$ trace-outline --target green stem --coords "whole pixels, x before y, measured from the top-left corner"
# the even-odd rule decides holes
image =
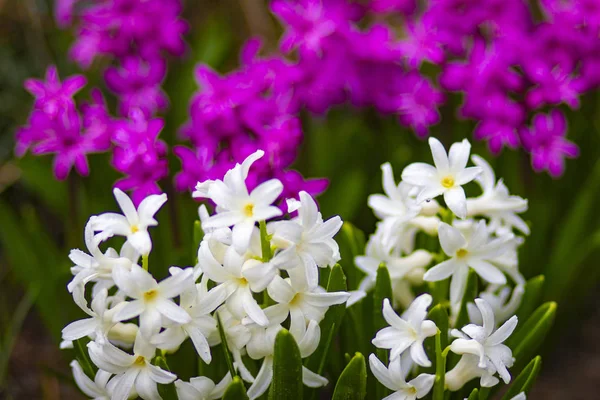
[[[263,262],[267,262],[271,260],[272,256],[270,241],[269,237],[267,232],[266,221],[260,221],[259,224],[261,242],[262,258]]]
[[[150,257],[147,254],[142,256],[142,266],[144,270],[148,271],[149,267],[148,257]]]
[[[433,400],[444,400],[445,381],[446,357],[450,348],[448,347],[442,351],[441,344],[441,333],[438,329],[435,339],[436,367],[436,376],[434,386],[433,396]]]

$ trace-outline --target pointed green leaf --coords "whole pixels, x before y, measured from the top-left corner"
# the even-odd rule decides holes
[[[544,338],[550,329],[553,323],[555,317],[557,304],[553,302],[548,302],[541,305],[515,333],[508,339],[506,343],[513,351],[513,356],[516,360],[516,365],[514,370],[519,370],[519,366],[523,366],[525,360],[531,357],[541,344]]]
[[[527,319],[540,303],[544,288],[545,278],[543,275],[539,275],[528,280],[524,287],[524,292],[522,300],[516,314],[520,322],[524,322]]]
[[[319,374],[323,372],[324,367],[332,341],[339,329],[346,310],[345,304],[339,304],[329,308],[324,318],[320,323],[321,335],[321,339],[319,345],[315,351],[308,359],[306,363],[307,368]],[[328,292],[346,291],[346,279],[341,266],[337,263],[331,270],[327,287]]]
[[[377,331],[381,330],[388,325],[383,316],[383,312],[382,311],[384,299],[388,299],[393,305],[393,296],[391,278],[388,270],[384,263],[383,263],[378,266],[375,286],[373,294],[373,331],[370,337],[375,337]],[[375,394],[376,398],[385,398],[389,393],[389,389],[382,385],[377,383],[376,380],[372,380],[375,385]],[[387,360],[389,357],[389,350],[377,348],[376,353],[377,357],[382,360]]]
[[[367,375],[365,357],[360,353],[356,353],[345,368],[337,381],[333,395],[332,400],[363,400],[366,396]]]
[[[468,398],[467,400],[479,400],[479,392],[477,388],[475,388],[471,393]]]
[[[273,365],[273,378],[268,396],[269,400],[298,400],[303,398],[302,361],[299,348],[292,334],[287,329],[281,329],[276,338],[275,343]]]
[[[523,392],[527,393],[531,388],[535,382],[539,373],[541,369],[542,364],[542,360],[540,356],[537,356],[533,359],[532,359],[519,375],[513,382],[502,399],[505,400],[509,400],[520,393]]]
[[[237,374],[235,368],[233,367],[233,363],[231,355],[228,347],[226,335],[224,331],[220,317],[219,312],[216,312],[215,314],[217,318],[217,322],[221,343],[225,360],[229,371],[232,377],[235,377]]]
[[[221,400],[247,400],[248,398],[245,387],[240,377],[236,376],[228,386]]]
[[[455,323],[453,327],[460,328],[469,323],[469,318],[467,309],[467,305],[469,302],[473,302],[476,297],[478,297],[478,277],[474,270],[470,268],[467,282],[459,311]]]
[[[354,259],[357,255],[364,254],[365,246],[365,237],[364,233],[349,222],[344,222],[342,227],[336,238],[339,245],[341,258],[340,262],[348,281],[348,290],[353,290],[357,289],[360,281],[365,274],[355,266]]]

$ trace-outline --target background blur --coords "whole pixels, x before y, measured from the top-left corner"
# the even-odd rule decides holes
[[[83,227],[90,214],[116,209],[110,189],[118,174],[109,166],[107,154],[90,156],[91,176],[83,179],[73,173],[68,181],[60,182],[53,179],[50,158],[29,156],[17,160],[13,154],[15,128],[25,123],[33,100],[21,85],[27,77],[43,77],[47,65],[56,64],[62,77],[81,72],[65,55],[72,41],[72,31],[58,29],[52,19],[50,0],[0,0],[0,399],[61,399],[80,398],[71,381],[67,355],[57,349],[62,326],[81,315],[70,300],[65,286],[70,277],[68,249],[83,246]],[[482,143],[474,143],[474,151],[492,162],[498,177],[503,177],[511,192],[529,199],[530,210],[523,216],[533,229],[521,252],[520,266],[527,279],[543,272],[546,276],[545,298],[559,301],[559,315],[545,352],[543,372],[531,399],[594,399],[600,388],[600,348],[596,345],[600,330],[600,301],[597,294],[600,271],[600,218],[597,205],[600,201],[600,93],[589,93],[581,100],[582,106],[576,113],[565,108],[569,123],[568,138],[580,145],[581,157],[567,162],[566,174],[558,180],[532,171],[525,153],[505,151],[495,159]],[[430,159],[428,145],[392,118],[380,117],[374,111],[337,107],[324,118],[303,115],[305,138],[296,168],[308,177],[328,177],[332,184],[319,201],[324,215],[338,214],[371,233],[375,222],[366,203],[367,195],[381,191],[380,164],[389,160],[398,172],[410,161]],[[187,1],[184,15],[192,29],[186,37],[189,47],[185,58],[170,61],[165,87],[172,105],[165,116],[166,126],[160,137],[170,145],[177,143],[176,131],[188,117],[188,102],[197,85],[193,78],[193,67],[201,61],[224,73],[237,67],[239,48],[247,38],[258,35],[264,38],[265,51],[275,50],[281,29],[262,0]],[[170,196],[169,205],[157,216],[162,225],[152,232],[155,246],[153,265],[188,265],[193,263],[192,228],[197,206],[187,193]],[[447,144],[471,135],[475,123],[457,120],[453,115],[460,100],[458,96],[442,108],[442,122],[430,132]],[[92,86],[103,87],[99,63],[84,73]],[[170,164],[177,170],[180,163],[171,155]]]

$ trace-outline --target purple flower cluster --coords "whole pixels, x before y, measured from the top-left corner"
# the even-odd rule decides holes
[[[162,192],[156,182],[168,176],[167,145],[157,138],[164,124],[162,120],[153,116],[167,108],[169,101],[161,86],[167,72],[166,54],[181,56],[185,50],[183,35],[188,31],[188,25],[180,16],[182,9],[181,0],[98,0],[90,4],[74,0],[57,0],[55,10],[57,21],[62,26],[68,26],[77,16],[78,24],[76,39],[70,51],[71,58],[84,68],[88,68],[97,57],[107,57],[114,62],[104,72],[105,85],[116,95],[118,102],[118,113],[127,119],[117,121],[112,125],[113,167],[127,176],[115,184],[123,190],[132,190],[134,202],[138,202],[147,195]]]
[[[227,161],[241,159],[265,140],[265,128],[271,130],[280,121],[279,137],[270,132],[274,146],[292,149],[303,134],[294,119],[300,109],[321,115],[334,105],[349,103],[357,107],[373,107],[381,113],[396,115],[400,124],[410,128],[419,136],[427,136],[430,127],[440,121],[440,107],[446,102],[447,92],[462,92],[464,100],[457,115],[477,121],[474,137],[486,141],[491,151],[498,154],[504,147],[523,148],[530,153],[535,171],[546,169],[554,177],[564,172],[564,158],[577,157],[577,147],[564,138],[566,127],[543,128],[536,115],[530,128],[527,123],[533,116],[550,110],[553,117],[562,116],[559,105],[578,108],[580,94],[600,85],[600,39],[600,7],[595,0],[542,0],[543,21],[535,21],[529,6],[524,0],[431,0],[417,7],[415,0],[373,0],[359,4],[350,0],[271,0],[271,9],[286,28],[278,46],[281,54],[265,59],[256,59],[257,45],[253,39],[242,53],[243,65],[239,70],[221,77],[201,66],[197,75],[202,88],[191,105],[191,121],[183,132],[197,150],[178,150],[184,169],[178,177],[178,186],[188,188],[196,176],[209,176],[215,168],[227,169]],[[422,65],[434,64],[439,74],[425,73]],[[285,168],[287,157],[269,162]]]
[[[297,171],[287,169],[295,161],[302,138],[302,128],[290,89],[297,78],[291,65],[277,58],[261,59],[256,56],[261,42],[252,39],[246,46],[242,54],[242,67],[238,71],[222,76],[203,64],[196,69],[196,77],[201,89],[193,98],[190,105],[190,121],[181,129],[181,136],[191,143],[191,147],[175,146],[173,151],[181,160],[183,170],[174,177],[177,190],[192,190],[198,181],[221,178],[225,172],[259,149],[265,150],[266,156],[255,163],[247,180],[249,189],[270,178],[279,178],[285,186],[280,199],[296,197],[303,189],[313,195],[323,192],[328,184],[326,179],[305,180]]]
[[[30,79],[25,82],[25,88],[36,98],[27,125],[16,132],[16,154],[22,157],[29,149],[34,155],[54,154],[54,163],[53,168],[55,176],[61,180],[65,179],[73,166],[80,175],[87,176],[89,172],[87,154],[107,151],[111,144],[111,127],[112,121],[106,110],[102,96],[99,92],[94,92],[92,101],[78,109],[73,97],[86,83],[85,77],[79,75],[68,78],[64,82],[60,81],[56,68],[52,66],[48,68],[45,81]]]

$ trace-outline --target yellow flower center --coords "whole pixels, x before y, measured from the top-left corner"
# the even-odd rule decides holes
[[[451,188],[454,186],[455,182],[454,178],[451,176],[445,176],[441,181],[441,185],[446,188]]]
[[[236,279],[238,280],[238,284],[241,286],[246,286],[248,283],[248,281],[244,278],[243,277],[241,278]]]
[[[302,301],[302,293],[296,293],[290,302],[290,305],[295,305]]]
[[[417,393],[417,389],[415,387],[411,387],[407,389],[407,392],[410,394],[415,394]]]
[[[140,230],[138,226],[137,225],[133,225],[132,224],[131,229],[132,234],[134,234]]]
[[[143,356],[139,356],[135,359],[134,364],[134,365],[139,366],[145,366],[146,362],[145,358]]]
[[[456,257],[459,258],[463,258],[467,256],[468,252],[466,249],[459,249],[456,253]]]
[[[248,217],[252,217],[253,216],[253,212],[254,204],[250,203],[249,203],[244,206],[243,211],[244,215]]]
[[[145,302],[149,302],[155,299],[158,294],[157,290],[153,290],[155,289],[147,291],[143,294],[144,300]]]

